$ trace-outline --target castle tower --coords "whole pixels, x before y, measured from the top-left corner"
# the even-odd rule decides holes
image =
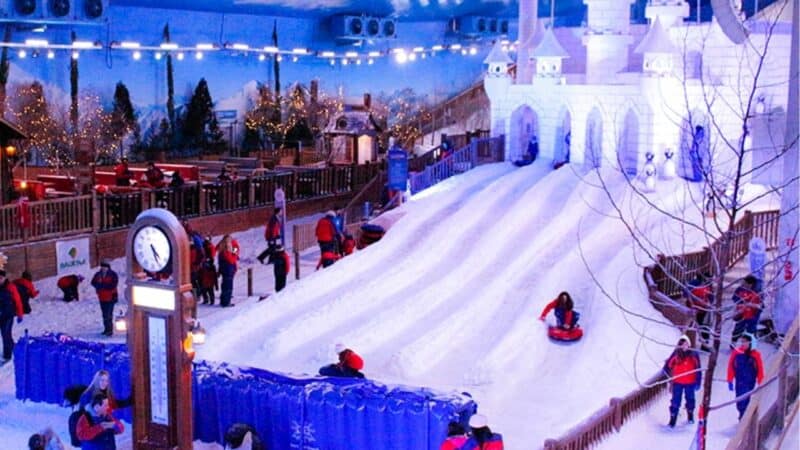
[[[511,76],[509,73],[509,69],[513,62],[509,56],[503,51],[501,42],[498,40],[494,45],[492,49],[483,62],[488,65],[487,73],[484,79],[484,87],[490,99],[499,97],[504,95],[511,83]]]
[[[533,41],[538,23],[538,0],[519,0],[519,27],[518,36],[517,65],[517,84],[530,84],[532,75],[532,66],[530,60],[530,53],[533,47]]]
[[[560,44],[555,35],[552,28],[548,28],[545,33],[542,40],[530,56],[536,61],[536,78],[541,79],[560,80],[562,72],[562,60],[569,57],[569,55]]]
[[[635,52],[644,55],[642,68],[645,75],[650,76],[666,76],[672,73],[676,56],[678,51],[661,23],[660,19],[657,15],[648,32],[636,48]]]
[[[683,0],[662,0],[659,2],[651,2],[646,6],[645,13],[646,18],[653,22],[659,20],[664,28],[668,30],[673,26],[682,22],[689,14],[690,9],[688,3]]]
[[[618,73],[626,69],[628,62],[628,48],[632,41],[632,37],[629,33],[630,21],[630,6],[634,0],[583,0],[587,7],[587,26],[582,40],[587,49],[586,70],[586,84],[602,84],[612,81]]]

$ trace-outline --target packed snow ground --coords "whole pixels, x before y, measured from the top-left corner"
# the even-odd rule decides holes
[[[311,251],[303,255],[303,279],[260,303],[256,296],[272,291],[271,266],[254,265],[255,256],[263,247],[262,228],[234,234],[242,245],[242,264],[235,283],[234,308],[199,306],[199,316],[208,333],[208,344],[198,348],[198,357],[287,372],[312,374],[335,358],[334,345],[341,342],[364,356],[366,376],[379,381],[470,392],[511,450],[537,448],[548,438],[557,437],[607,403],[609,398],[626,394],[659,370],[679,335],[649,304],[637,261],[646,261],[617,215],[634,218],[638,229],[670,255],[703,245],[702,233],[677,227],[633,193],[626,180],[614,170],[586,173],[569,166],[553,172],[547,160],[519,169],[505,163],[485,166],[446,181],[422,193],[381,220],[390,228],[383,241],[348,257],[324,271],[313,272],[318,253]],[[81,302],[66,304],[58,301],[54,279],[37,282],[43,298],[34,302],[34,313],[14,328],[17,336],[27,327],[33,335],[52,329],[85,338],[100,339],[100,313],[88,283],[84,282]],[[0,368],[0,434],[11,448],[23,448],[30,433],[49,425],[65,438],[68,409],[13,400],[13,364]],[[574,345],[556,345],[546,338],[546,326],[536,319],[543,307],[563,289],[572,293],[586,336]],[[664,181],[646,198],[666,211],[697,219],[703,216],[694,199],[704,197],[680,180]],[[246,267],[255,267],[254,297],[246,296]],[[120,449],[130,448],[130,434],[118,438]],[[124,259],[117,259],[111,266],[124,275]],[[777,208],[776,199],[763,199],[762,208]],[[199,442],[197,448],[216,448]]]

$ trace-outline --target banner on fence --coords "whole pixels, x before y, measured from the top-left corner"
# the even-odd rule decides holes
[[[83,238],[65,241],[56,241],[56,248],[57,275],[60,276],[88,270],[90,266],[89,238]]]
[[[390,149],[387,154],[388,168],[388,184],[390,189],[401,191],[405,191],[407,187],[408,171],[408,154],[402,149],[395,146]]]

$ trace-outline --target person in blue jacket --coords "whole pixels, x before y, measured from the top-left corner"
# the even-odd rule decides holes
[[[483,414],[474,414],[469,421],[469,425],[471,429],[470,436],[461,448],[461,450],[504,450],[504,445],[502,437],[500,434],[492,432],[488,425],[488,419]]]

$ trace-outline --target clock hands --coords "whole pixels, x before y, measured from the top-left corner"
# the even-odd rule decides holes
[[[160,258],[158,253],[155,248],[153,244],[150,244],[150,247],[154,256],[156,260],[156,262],[160,262]]]

